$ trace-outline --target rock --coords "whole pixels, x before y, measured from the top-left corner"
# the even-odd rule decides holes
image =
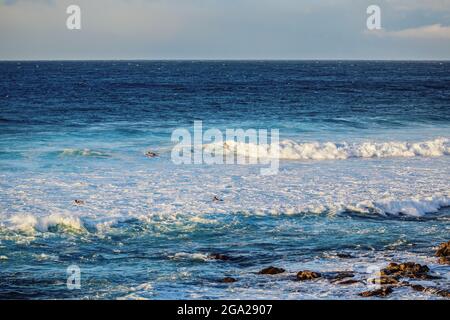
[[[438,262],[438,263],[443,264],[450,264],[450,257],[439,257]]]
[[[343,271],[342,272],[338,272],[336,275],[329,277],[332,283],[337,282],[346,278],[350,278],[354,277],[354,273],[353,272]]]
[[[430,287],[424,287],[421,285],[411,285],[411,288],[415,290],[420,292],[424,292],[438,295],[446,298],[450,298],[450,291],[447,290]]]
[[[151,158],[157,157],[159,155],[156,153],[151,151],[147,151],[145,154],[146,157]]]
[[[237,279],[230,277],[226,277],[222,279],[221,282],[224,283],[232,283],[237,282]]]
[[[446,242],[448,243],[444,243],[440,244],[435,254],[438,257],[450,257],[450,241]]]
[[[83,205],[86,203],[82,200],[80,200],[76,199],[75,201],[74,199],[74,204],[77,205]]]
[[[402,277],[406,277],[414,279],[433,279],[437,278],[428,274],[429,269],[426,265],[422,265],[411,262],[407,262],[405,263],[401,263],[399,264],[395,263],[391,263],[385,268],[381,270],[381,277],[386,276],[393,278],[397,280]]]
[[[383,276],[379,276],[381,277],[370,279],[372,280],[368,282],[374,284],[386,285],[391,284],[391,285],[396,284],[400,283],[399,282],[395,277]]]
[[[270,267],[265,268],[260,271],[259,274],[272,275],[283,273],[285,272],[285,269],[281,268],[277,268],[277,267],[270,266]]]
[[[346,279],[348,280],[339,281],[335,282],[335,284],[342,285],[349,285],[357,283],[360,283],[361,281],[354,279]]]
[[[384,287],[379,289],[371,291],[367,291],[359,293],[360,296],[365,297],[371,297],[376,296],[381,297],[385,297],[392,293],[393,291],[391,287]]]
[[[217,253],[212,253],[208,255],[208,258],[216,260],[221,260],[223,261],[230,260],[230,257],[228,255]]]
[[[351,259],[355,257],[347,253],[337,253],[337,255],[335,255],[339,258],[344,259]]]
[[[319,273],[307,270],[303,270],[305,271],[299,271],[296,276],[296,279],[300,281],[309,280],[315,279],[321,277],[321,274]]]

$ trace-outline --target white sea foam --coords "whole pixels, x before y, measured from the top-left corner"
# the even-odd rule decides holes
[[[398,141],[352,143],[344,142],[341,143],[329,142],[322,143],[318,142],[310,142],[300,143],[290,140],[286,140],[282,141],[278,144],[264,145],[258,145],[249,143],[232,141],[227,141],[223,143],[224,153],[234,153],[251,157],[258,158],[270,157],[275,154],[279,154],[280,159],[293,160],[341,160],[351,158],[380,158],[403,157],[413,157],[417,156],[428,157],[436,157],[446,155],[450,155],[450,141],[446,138],[438,138],[433,140],[418,142],[404,142]],[[204,145],[205,150],[209,152],[221,145],[213,144]]]
[[[109,157],[110,155],[104,152],[88,149],[77,149],[72,148],[68,149],[64,149],[60,154],[62,156],[73,156],[92,157]]]
[[[222,217],[233,215],[253,215],[338,214],[350,211],[370,215],[408,216],[421,217],[450,205],[450,156],[436,157],[402,157],[386,159],[382,161],[367,161],[363,158],[355,158],[350,161],[286,161],[281,163],[279,173],[273,176],[262,176],[259,172],[259,166],[221,165],[211,166],[177,166],[168,161],[153,162],[141,161],[134,163],[112,164],[94,172],[45,171],[30,175],[28,171],[0,172],[0,227],[30,232],[89,231],[107,235],[112,229],[126,227],[129,221],[137,220],[156,227],[154,232],[181,230],[186,232],[223,223]],[[85,205],[79,206],[72,205],[74,199],[84,200]],[[440,145],[436,144],[419,143],[422,154],[426,154],[424,145]],[[216,196],[223,201],[213,201]]]
[[[180,252],[169,257],[175,260],[189,260],[206,261],[208,260],[208,256],[206,254],[200,253],[192,253]]]
[[[36,216],[29,214],[17,214],[11,216],[6,222],[6,226],[14,230],[20,231],[26,233],[34,233],[35,231],[44,232],[49,231],[52,227],[61,226],[69,230],[76,231],[80,231],[84,230],[84,226],[78,217],[65,215],[53,214],[48,215],[44,216]]]
[[[368,200],[350,204],[340,203],[326,203],[315,205],[292,204],[273,208],[253,208],[224,212],[224,214],[269,215],[316,214],[326,214],[331,215],[352,212],[361,214],[385,216],[399,216],[422,217],[428,214],[435,213],[443,208],[450,207],[450,194],[422,198],[416,197],[405,199],[398,199],[388,198],[375,201]],[[8,218],[4,224],[7,228],[29,234],[36,232],[45,232],[52,231],[52,227],[63,226],[60,231],[79,232],[87,231],[80,217],[76,215],[72,216],[52,214],[43,216],[34,216],[27,214],[16,214]],[[148,213],[146,216],[136,216],[136,218],[144,223],[159,224],[162,228],[166,223],[181,227],[184,223],[188,223],[185,227],[190,230],[189,222],[203,222],[216,223],[220,222],[216,217],[209,220],[207,213],[197,212],[198,216],[192,217],[192,214],[179,215],[173,216],[168,211],[166,215]],[[103,221],[104,217],[99,218],[99,221],[93,223],[92,228],[101,233],[109,232],[114,224],[125,219],[115,216],[107,224]],[[209,259],[207,254],[179,252],[169,257],[176,260],[194,260],[205,261]],[[105,228],[106,224],[110,227]]]
[[[377,201],[364,201],[359,203],[354,206],[353,205],[344,207],[344,210],[349,210],[364,213],[376,213],[382,215],[402,215],[418,217],[424,216],[428,213],[436,213],[440,209],[450,206],[450,196],[433,196],[435,197],[418,198],[418,197],[409,199],[399,200],[390,198]]]

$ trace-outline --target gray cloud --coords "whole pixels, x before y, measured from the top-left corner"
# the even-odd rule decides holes
[[[381,36],[366,31],[366,7],[374,1],[325,0],[88,0],[16,0],[0,7],[0,59],[213,59],[445,59],[450,59],[450,44],[441,38],[447,34],[446,23],[450,9],[450,0],[382,0],[378,1],[382,11],[382,24],[385,31]],[[82,10],[82,30],[72,31],[65,29],[66,9],[69,4],[78,4]]]

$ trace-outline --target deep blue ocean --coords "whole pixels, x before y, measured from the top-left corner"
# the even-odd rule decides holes
[[[35,62],[0,62],[0,298],[39,299],[214,299],[218,298],[333,299],[357,299],[359,292],[366,290],[367,268],[373,265],[383,267],[390,262],[412,261],[427,265],[439,278],[425,284],[448,290],[450,266],[438,264],[433,248],[450,238],[450,62],[316,61],[103,61]],[[202,120],[204,128],[279,129],[283,150],[278,173],[272,176],[260,175],[261,165],[176,165],[171,159],[171,133],[180,127],[191,131],[195,120]],[[337,285],[324,278],[305,283],[291,281],[297,271],[305,269],[328,273],[351,270],[361,282],[350,285]],[[394,290],[391,299],[438,299],[435,295],[402,287]],[[81,272],[81,289],[67,289],[67,267],[77,265]],[[284,268],[288,272],[274,276],[258,275],[258,270],[271,265]],[[224,261],[211,258],[214,253],[226,254],[230,258]],[[235,277],[237,282],[221,283],[225,276]],[[156,158],[145,157],[147,151],[157,153]]]

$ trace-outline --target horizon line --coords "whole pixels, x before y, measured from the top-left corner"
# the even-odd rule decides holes
[[[362,58],[356,59],[352,59],[342,58],[344,59],[305,58],[295,59],[297,58],[289,59],[267,58],[259,59],[247,58],[191,58],[180,58],[168,59],[162,58],[158,59],[136,58],[127,58],[125,59],[0,59],[0,62],[103,62],[107,61],[122,62],[131,61],[154,62],[216,62],[221,62],[226,61],[233,62],[263,62],[267,61],[280,62],[291,62],[314,61],[327,61],[331,62],[335,61],[338,62],[342,61],[381,62],[450,62],[450,59],[366,59]]]

